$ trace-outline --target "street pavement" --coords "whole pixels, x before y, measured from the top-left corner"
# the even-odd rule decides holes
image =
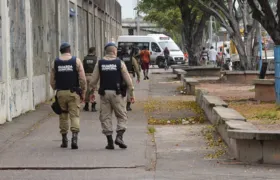
[[[214,149],[208,148],[200,130],[209,124],[180,126],[155,126],[156,131],[154,136],[155,143],[147,132],[147,118],[144,113],[143,108],[144,102],[150,99],[155,98],[163,100],[194,100],[194,97],[188,96],[181,96],[175,89],[181,84],[172,82],[173,75],[170,70],[166,72],[164,70],[154,69],[150,71],[157,74],[151,74],[149,81],[143,81],[135,87],[137,103],[132,106],[133,111],[128,113],[129,117],[128,129],[124,137],[124,139],[128,146],[128,149],[122,150],[117,147],[112,151],[105,150],[106,142],[105,136],[101,134],[101,129],[98,117],[98,113],[86,112],[82,112],[81,123],[81,132],[79,135],[79,150],[63,149],[60,148],[61,139],[58,126],[58,117],[53,115],[49,105],[45,104],[38,107],[36,111],[28,113],[0,127],[0,180],[100,180],[133,180],[171,180],[176,179],[181,180],[274,180],[279,179],[280,175],[279,166],[265,165],[249,165],[222,157],[219,159],[208,159],[204,157],[209,153],[212,153]],[[156,163],[152,162],[156,157]],[[114,127],[116,122],[114,117]]]
[[[206,145],[206,142],[201,132],[203,128],[210,124],[207,121],[206,124],[181,126],[155,126],[155,137],[157,157],[155,177],[156,180],[223,180],[280,180],[280,170],[279,166],[267,165],[248,165],[244,163],[236,161],[230,159],[230,156],[223,156],[218,159],[208,159],[206,155],[214,153],[214,149]],[[176,84],[174,78],[176,75],[172,74],[170,70],[166,72],[163,70],[152,70],[157,74],[153,74],[152,78],[150,81],[150,99],[155,99],[168,100],[177,100],[192,101],[195,99],[188,96],[183,96],[176,92],[176,88],[182,84]]]
[[[148,100],[148,95],[149,85],[148,81],[144,81],[139,84],[135,84],[136,91],[137,103],[132,106],[133,111],[128,113],[129,119],[127,131],[123,137],[129,149],[123,150],[116,146],[114,151],[105,150],[106,142],[106,137],[100,132],[102,132],[99,120],[99,113],[85,112],[81,112],[81,131],[79,134],[79,150],[64,149],[60,149],[61,139],[58,126],[58,117],[54,115],[50,115],[51,111],[49,105],[44,104],[39,107],[37,111],[31,112],[18,118],[12,123],[5,124],[0,130],[1,137],[0,160],[0,180],[17,179],[26,179],[30,180],[37,179],[52,179],[56,180],[73,179],[153,179],[153,173],[146,170],[150,163],[147,154],[147,142],[148,138],[147,123],[143,110],[143,101]],[[114,126],[116,128],[116,120],[114,116]],[[69,133],[67,138],[71,139],[71,133]]]

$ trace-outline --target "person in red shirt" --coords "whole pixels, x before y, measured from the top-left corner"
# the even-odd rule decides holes
[[[144,76],[144,80],[145,80],[149,79],[148,75],[150,60],[150,52],[146,46],[145,45],[142,51],[141,50],[140,57],[142,62],[141,66],[142,66]]]

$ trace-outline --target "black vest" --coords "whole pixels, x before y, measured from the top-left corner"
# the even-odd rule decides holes
[[[72,59],[68,60],[60,60],[58,57],[55,61],[55,71],[56,85],[56,89],[59,90],[69,90],[79,86],[79,76],[77,71],[76,62],[76,57],[73,56]]]
[[[119,89],[122,83],[121,64],[121,60],[117,59],[113,60],[99,60],[98,65],[99,63],[100,79],[100,89],[105,90],[115,90]]]
[[[93,73],[93,71],[97,61],[97,57],[94,55],[87,55],[84,59],[83,63],[84,67],[85,73]]]
[[[129,73],[133,73],[134,71],[133,65],[132,62],[132,57],[131,59],[130,55],[127,54],[122,56],[122,60],[125,64]]]

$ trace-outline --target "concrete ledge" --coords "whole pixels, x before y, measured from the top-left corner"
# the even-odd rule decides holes
[[[280,140],[280,131],[268,131],[254,130],[250,130],[246,129],[248,130],[228,130],[228,136],[234,139],[239,139],[256,140]]]
[[[188,76],[213,76],[218,77],[220,76],[220,72],[221,68],[210,66],[189,66],[179,65],[181,66],[176,65],[172,65],[171,67],[173,70],[174,75],[176,70],[177,69],[181,69],[186,71]]]
[[[228,104],[218,97],[214,96],[207,95],[203,97],[205,98],[205,100],[208,104],[209,106],[214,107],[219,106],[228,107]]]
[[[228,129],[237,130],[257,130],[257,128],[251,123],[243,121],[229,120],[230,121],[226,121],[226,125],[228,126]]]
[[[275,84],[275,80],[273,79],[255,79],[253,82],[253,84],[268,85],[274,85]]]
[[[223,76],[223,81],[230,83],[247,84],[252,84],[253,81],[259,77],[259,71],[223,71],[221,74],[222,78]],[[266,74],[266,78],[269,79],[274,79],[274,71],[267,71]]]
[[[177,79],[181,80],[187,73],[187,72],[181,69],[175,69],[174,72],[174,74],[177,74]]]
[[[214,113],[213,115],[213,108],[215,107],[219,107],[219,106],[223,107],[227,107],[229,105],[223,101],[223,100],[218,97],[215,96],[203,95],[201,104],[200,104],[202,108],[205,112],[205,113],[210,121],[214,124],[218,123],[217,122],[217,119],[219,119],[219,117],[216,117]]]
[[[276,164],[280,164],[280,131],[263,131],[259,130],[252,124],[246,121],[246,119],[236,111],[228,107],[226,103],[218,97],[208,95],[207,91],[199,90],[197,91],[196,100],[197,102],[205,112],[206,115],[210,122],[215,125],[217,131],[228,146],[233,156],[238,160],[248,163],[261,163]]]
[[[246,119],[239,113],[233,109],[229,108],[221,107],[214,107],[213,109],[214,113],[216,113],[219,117],[221,120],[226,121],[233,120],[242,121],[246,121]]]
[[[206,90],[198,89],[196,93],[196,103],[197,103],[201,106],[202,106],[203,100],[204,95],[208,95],[208,92]]]
[[[195,86],[200,83],[195,79],[191,78],[184,78],[183,81],[183,85],[186,91],[186,94],[189,95],[195,95]]]
[[[275,80],[273,79],[255,79],[253,82],[255,86],[255,100],[261,101],[264,102],[272,102],[276,100],[275,85]]]
[[[186,75],[191,76],[209,77],[212,76],[216,77],[220,76],[220,73],[221,69],[217,67],[198,66],[196,67],[192,67],[186,68],[183,70],[187,71],[188,74]]]

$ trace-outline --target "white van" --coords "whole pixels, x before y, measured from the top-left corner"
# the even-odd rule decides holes
[[[183,53],[174,41],[169,37],[163,34],[150,34],[146,36],[119,36],[117,43],[118,48],[119,47],[125,46],[127,47],[136,46],[140,49],[142,50],[144,46],[148,47],[150,52],[151,52],[151,64],[160,66],[158,67],[163,69],[164,65],[164,50],[167,46],[170,52],[170,58],[169,60],[171,64],[184,64],[186,63],[185,58]]]

